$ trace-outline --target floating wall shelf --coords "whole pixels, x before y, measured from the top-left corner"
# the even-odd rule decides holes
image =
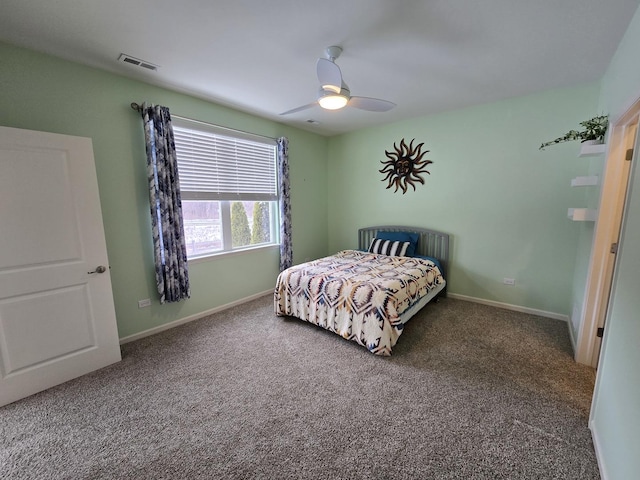
[[[599,176],[579,176],[571,180],[571,186],[574,187],[590,186],[594,186],[598,185]]]
[[[606,144],[582,144],[580,152],[579,157],[594,156],[600,155],[605,153],[606,149]]]
[[[576,221],[595,221],[597,217],[597,210],[593,209],[583,208],[568,208],[568,216],[571,220]]]
[[[596,221],[598,213],[596,209],[582,208],[568,208],[568,217],[574,221]],[[606,151],[606,144],[592,144],[582,143],[578,157],[585,157],[603,155]],[[590,176],[579,176],[571,180],[571,186],[576,187],[595,186],[599,184],[599,177],[595,175]]]

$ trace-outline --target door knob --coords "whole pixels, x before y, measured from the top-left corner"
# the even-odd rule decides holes
[[[105,272],[106,271],[106,267],[101,265],[97,267],[96,267],[94,271],[87,272],[90,274],[96,273],[101,274]]]

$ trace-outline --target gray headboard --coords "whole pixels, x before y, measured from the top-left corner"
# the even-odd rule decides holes
[[[358,233],[359,241],[359,249],[363,250],[367,250],[372,240],[378,232],[407,232],[418,233],[420,237],[418,242],[416,254],[433,257],[438,259],[444,271],[442,272],[445,278],[448,279],[449,241],[449,234],[419,227],[397,226],[373,226],[359,229]]]

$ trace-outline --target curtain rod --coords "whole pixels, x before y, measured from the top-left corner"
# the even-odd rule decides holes
[[[231,128],[210,123],[178,115],[171,114],[171,116],[177,118],[207,125],[209,125],[225,130],[232,132],[239,133],[247,135],[260,137],[271,140],[277,141],[277,138],[272,137],[268,136]],[[133,101],[130,105],[133,110],[140,112],[142,111],[142,106],[134,102]]]

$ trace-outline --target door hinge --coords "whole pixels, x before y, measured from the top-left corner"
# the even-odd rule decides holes
[[[600,338],[602,338],[603,337],[604,329],[603,327],[599,327],[597,330],[596,336]]]
[[[628,149],[626,152],[625,160],[630,161],[631,161],[633,157],[634,149]]]
[[[611,244],[610,253],[614,254],[617,254],[618,249],[618,245],[617,243],[613,243]]]

